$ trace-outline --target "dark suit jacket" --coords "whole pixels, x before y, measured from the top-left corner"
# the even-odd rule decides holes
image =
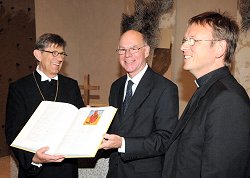
[[[162,177],[167,178],[243,178],[248,177],[247,172],[249,169],[250,133],[250,105],[249,98],[246,92],[230,73],[227,67],[216,70],[207,82],[197,90],[193,104],[185,110],[181,117],[171,138],[169,147],[166,153],[164,169]]]
[[[32,74],[29,75],[10,84],[6,110],[6,121],[5,125],[6,129],[6,136],[7,144],[10,145],[17,135],[21,130],[33,113],[43,99],[40,94]],[[31,165],[32,159],[34,154],[29,152],[24,151],[19,149],[11,148],[14,154],[18,161],[19,165],[19,178],[33,177],[41,177],[45,178],[52,177],[66,177],[64,178],[76,177],[78,176],[77,169],[77,159],[66,159],[61,163],[51,163],[45,164],[40,168]],[[59,88],[58,92],[57,101],[70,103],[74,105],[79,108],[84,106],[81,96],[77,81],[67,77],[60,75],[58,75]],[[44,84],[42,84],[41,80],[41,76],[35,71],[36,79],[42,90]],[[43,95],[47,96],[43,90]],[[52,94],[55,95],[55,92]]]
[[[123,118],[122,113],[122,106],[126,76],[122,77],[113,83],[111,87],[109,101],[111,105],[118,108],[117,113],[111,125],[109,132],[110,133],[119,135],[125,138],[125,153],[118,153],[116,149],[111,153],[108,175],[107,177],[122,178],[131,178],[150,177],[155,178],[160,177],[162,169],[165,149],[163,145],[166,145],[177,122],[178,118],[178,110],[179,106],[178,101],[178,90],[176,85],[170,81],[154,72],[151,68],[148,68],[141,80],[131,100],[128,108]]]

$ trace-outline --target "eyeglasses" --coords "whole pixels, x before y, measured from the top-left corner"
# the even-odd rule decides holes
[[[148,45],[144,45],[140,47],[134,47],[126,49],[124,48],[120,48],[115,51],[120,55],[123,55],[127,52],[129,51],[130,54],[135,54],[136,53],[142,48]]]
[[[213,39],[211,40],[197,40],[193,38],[183,38],[182,43],[183,44],[187,42],[189,42],[187,43],[191,46],[194,46],[196,42],[205,41],[222,41],[220,40]]]
[[[68,56],[65,52],[51,51],[43,50],[39,50],[41,51],[49,53],[51,53],[53,57],[58,57],[56,56],[61,55],[61,57],[65,58],[63,57]]]

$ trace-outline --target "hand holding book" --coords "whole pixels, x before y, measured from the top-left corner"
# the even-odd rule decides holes
[[[35,153],[40,148],[48,146],[49,150],[45,154],[54,155],[63,155],[66,157],[94,157],[102,141],[104,135],[107,131],[117,110],[117,109],[111,106],[103,107],[86,107],[78,109],[73,105],[66,103],[46,101],[43,101],[38,107],[22,130],[13,142],[11,146]]]

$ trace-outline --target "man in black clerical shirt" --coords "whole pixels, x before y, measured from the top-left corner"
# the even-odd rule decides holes
[[[225,13],[211,12],[206,12],[189,19],[188,28],[182,42],[181,50],[184,56],[184,69],[190,71],[195,77],[198,88],[179,120],[170,140],[165,157],[164,169],[162,177],[167,178],[250,178],[249,172],[250,132],[250,108],[249,97],[244,89],[230,73],[229,68],[234,56],[235,51],[239,34],[239,29],[235,21],[228,17]]]
[[[65,51],[66,43],[63,38],[56,34],[52,34],[44,34],[39,37],[35,45],[35,49],[33,53],[35,57],[38,61],[38,65],[36,69],[33,73],[18,80],[10,84],[6,110],[6,139],[8,144],[10,145],[26,123],[40,103],[46,100],[70,103],[79,108],[83,107],[84,105],[78,85],[77,81],[65,76],[58,74],[61,68],[64,60],[67,55]],[[18,173],[18,178],[29,178],[33,177],[40,178],[78,178],[78,172],[77,159],[67,159],[62,155],[51,155],[45,154],[49,147],[41,147],[35,154],[15,148],[11,148],[19,164]]]

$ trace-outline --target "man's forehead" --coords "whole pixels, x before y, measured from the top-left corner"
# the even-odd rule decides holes
[[[186,32],[186,36],[195,36],[199,34],[200,35],[210,35],[208,36],[212,35],[212,31],[213,31],[211,27],[208,24],[204,25],[198,24],[192,23],[194,24],[189,25]]]
[[[143,43],[143,39],[141,34],[139,32],[135,32],[132,31],[128,32],[122,35],[121,40],[120,38],[119,46],[135,46],[139,44],[142,44]]]
[[[62,48],[63,50],[63,46],[58,46],[60,45],[53,43],[51,43],[47,45],[47,48],[56,48],[57,49]]]

